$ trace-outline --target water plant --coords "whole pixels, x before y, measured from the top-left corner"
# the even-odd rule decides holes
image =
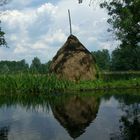
[[[116,80],[117,75],[119,78],[119,74],[117,74],[113,80],[113,75],[110,79],[110,75],[108,74],[96,80],[86,81],[81,81],[75,82],[69,81],[65,79],[59,79],[54,75],[33,74],[28,74],[30,73],[25,74],[21,73],[22,74],[10,74],[0,75],[0,93],[3,94],[20,94],[24,93],[29,94],[51,94],[56,92],[73,91],[80,91],[97,90],[101,89],[106,90],[110,89],[123,88],[140,88],[140,80],[139,76],[131,76],[131,74],[129,79],[128,76],[128,74],[126,74],[127,76],[128,77],[120,79],[122,78]]]
[[[42,75],[24,74],[17,74],[12,75],[0,75],[0,92],[5,93],[34,93],[38,94],[39,93],[43,93],[47,92],[48,93],[61,90],[62,91],[66,89],[70,86],[71,82],[64,79],[59,80],[55,75]]]

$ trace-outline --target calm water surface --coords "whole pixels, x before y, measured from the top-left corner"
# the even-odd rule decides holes
[[[140,91],[130,90],[132,91],[120,91],[109,93],[104,93],[103,95],[100,93],[88,93],[68,95],[55,95],[50,97],[44,96],[16,96],[10,97],[0,96],[0,140],[70,140],[74,139],[81,140],[134,140],[140,140]]]

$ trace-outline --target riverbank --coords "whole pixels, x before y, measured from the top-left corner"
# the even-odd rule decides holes
[[[136,79],[122,80],[116,80],[118,81],[114,80],[109,82],[109,81],[100,80],[92,81],[82,81],[78,83],[77,83],[72,87],[68,90],[84,91],[100,90],[118,89],[140,89],[140,78],[134,78]]]
[[[65,92],[69,91],[71,92],[76,91],[74,92],[83,91],[101,90],[118,89],[140,89],[140,78],[131,78],[127,80],[116,80],[106,81],[102,79],[100,79],[93,81],[85,81],[73,82],[65,80],[66,79],[61,80],[57,79],[54,75],[39,75],[23,74],[19,74],[17,75],[0,75],[0,92],[3,93],[10,93],[14,94],[19,93],[35,93],[40,94],[38,93],[43,93],[47,94],[55,92]]]

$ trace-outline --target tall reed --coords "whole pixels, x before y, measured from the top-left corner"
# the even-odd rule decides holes
[[[62,90],[60,91],[67,89],[71,84],[71,82],[64,79],[60,80],[54,75],[42,75],[24,74],[19,74],[17,75],[0,75],[0,92],[3,93],[37,93],[48,93],[57,91]]]
[[[116,78],[113,79],[113,75],[110,79],[110,75],[106,75],[106,78],[103,78],[92,81],[86,81],[72,82],[65,79],[59,79],[54,75],[48,75],[32,74],[26,73],[28,74],[24,74],[20,73],[22,74],[12,74],[0,75],[0,94],[8,93],[11,94],[23,94],[21,93],[32,94],[30,93],[39,94],[39,93],[48,94],[63,91],[81,91],[99,89],[103,89],[122,88],[140,88],[140,77],[138,76],[130,76],[130,78],[122,78],[122,80],[116,80]],[[116,77],[120,75],[115,76]]]

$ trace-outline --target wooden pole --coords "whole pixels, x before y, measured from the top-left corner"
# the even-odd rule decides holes
[[[70,10],[68,9],[69,20],[70,28],[70,35],[72,35],[72,30],[71,21]]]

